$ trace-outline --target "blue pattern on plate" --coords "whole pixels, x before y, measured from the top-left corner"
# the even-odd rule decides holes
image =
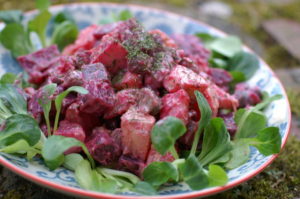
[[[198,24],[186,18],[154,10],[122,5],[113,5],[105,4],[101,5],[91,4],[75,4],[67,6],[59,6],[52,8],[51,12],[56,13],[60,11],[67,11],[71,13],[79,27],[83,28],[91,24],[96,23],[102,18],[113,12],[118,12],[125,9],[129,9],[144,25],[147,29],[156,28],[161,29],[169,34],[178,33],[192,34],[198,32],[209,32],[213,34],[222,36],[222,34],[204,25]],[[24,158],[0,153],[0,158],[4,158],[5,160],[29,173],[45,179],[54,183],[66,186],[79,188],[74,177],[74,173],[66,169],[62,168],[52,171],[45,167],[43,161],[38,158],[34,158],[30,162]],[[279,127],[282,138],[287,134],[288,122],[288,106],[287,99],[283,98],[270,106],[266,112],[268,119],[268,123]],[[271,158],[271,156],[266,157],[260,154],[255,148],[251,148],[250,160],[238,168],[228,171],[229,183],[232,183],[255,171]],[[271,94],[284,94],[277,79],[274,78],[270,70],[265,64],[261,62],[259,72],[249,82],[252,86],[256,86],[267,91]],[[0,47],[0,74],[7,72],[19,72],[20,68],[18,64],[7,51]],[[179,184],[168,184],[158,193],[161,195],[167,195],[180,194],[192,192],[184,182]],[[137,195],[134,193],[126,192],[122,195]],[[28,20],[29,14],[24,20]]]

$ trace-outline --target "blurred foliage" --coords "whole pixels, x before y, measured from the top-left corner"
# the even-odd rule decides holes
[[[247,1],[241,4],[241,1],[233,0],[222,0],[227,3],[228,3],[232,6],[234,13],[231,18],[231,22],[239,26],[241,29],[260,41],[263,45],[265,49],[265,58],[267,62],[274,68],[287,67],[294,67],[300,63],[294,58],[281,46],[272,39],[267,33],[263,31],[261,26],[262,22],[269,19],[278,18],[285,18],[298,21],[300,22],[300,1],[298,0],[290,1],[290,3],[272,3],[265,1],[257,0]]]
[[[291,107],[293,113],[300,118],[300,92],[298,91],[296,91],[289,89],[288,88],[287,93]],[[299,149],[300,151],[300,148]]]

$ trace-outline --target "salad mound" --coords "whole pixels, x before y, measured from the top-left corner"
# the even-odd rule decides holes
[[[115,193],[129,190],[145,194],[154,194],[163,183],[184,181],[194,190],[227,184],[228,179],[225,170],[238,167],[249,159],[250,146],[255,146],[264,156],[280,152],[281,138],[277,127],[267,127],[267,120],[262,110],[279,96],[270,97],[258,89],[241,82],[252,76],[257,68],[254,55],[228,47],[228,42],[236,43],[236,39],[231,37],[223,38],[210,37],[209,42],[204,34],[192,35],[175,34],[170,36],[159,30],[147,30],[134,18],[104,25],[92,25],[82,30],[73,43],[66,45],[55,43],[28,54],[17,56],[18,61],[28,75],[28,82],[19,76],[9,83],[3,77],[0,86],[0,112],[1,118],[0,151],[8,153],[26,154],[29,159],[37,155],[42,157],[48,168],[55,169],[62,165],[69,169],[74,170],[77,181],[84,188],[96,191]],[[245,66],[244,60],[252,60],[253,66]]]

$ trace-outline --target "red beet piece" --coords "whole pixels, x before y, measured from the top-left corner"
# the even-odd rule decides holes
[[[71,137],[76,139],[82,142],[86,141],[85,140],[85,133],[82,127],[77,123],[70,122],[66,120],[64,120],[59,123],[59,127],[55,133],[53,134],[58,135],[59,135],[67,137]]]
[[[46,77],[44,73],[44,71],[48,69],[53,62],[53,60],[59,57],[60,53],[56,45],[52,45],[52,46],[47,47],[30,54],[18,57],[18,61],[20,64],[25,70],[29,75],[29,82],[32,83],[36,84],[40,84],[44,81]]]
[[[127,66],[127,50],[117,41],[112,37],[109,35],[103,37],[100,44],[92,50],[91,61],[91,63],[96,63],[100,62],[105,65],[106,69],[112,74],[115,74],[121,70],[119,69],[125,69]]]
[[[90,64],[91,54],[92,54],[91,51],[85,50],[80,50],[82,51],[78,51],[72,58],[74,63],[74,65],[76,69],[82,69],[80,68],[84,65]]]
[[[187,125],[187,131],[183,136],[179,138],[179,143],[181,143],[184,147],[184,148],[188,150],[192,145],[194,138],[195,132],[197,131],[198,127],[198,122],[196,122],[192,120],[190,120]]]
[[[234,95],[239,102],[239,108],[243,108],[247,106],[252,106],[258,104],[262,99],[262,95],[259,89],[259,88],[256,87],[252,88],[247,85],[248,84],[241,83],[236,85]]]
[[[232,137],[234,136],[237,129],[237,126],[234,120],[234,114],[235,113],[231,112],[226,114],[221,113],[217,116],[223,118],[225,124],[227,129],[231,136]]]
[[[84,83],[84,88],[88,90],[90,92],[89,93],[85,95],[81,95],[81,97],[83,104],[79,109],[83,112],[92,114],[93,113],[100,115],[102,115],[105,111],[109,111],[114,106],[115,102],[115,94],[113,89],[109,83],[105,81],[98,81],[92,80]]]
[[[122,22],[115,22],[117,23],[106,24],[99,26],[98,27],[94,32],[94,37],[98,40],[102,39],[106,34],[110,33],[116,29]]]
[[[91,132],[93,128],[99,124],[99,120],[97,116],[98,115],[85,113],[80,111],[80,107],[82,106],[82,102],[80,101],[78,101],[73,103],[67,108],[66,112],[65,119],[71,122],[80,124],[84,129],[87,134]]]
[[[128,154],[143,161],[145,161],[147,157],[150,147],[150,136],[152,128],[153,127],[155,122],[155,118],[151,115],[136,111],[135,109],[130,109],[121,117],[121,121],[122,137],[123,152],[124,154]]]
[[[122,170],[128,171],[133,173],[137,175],[138,176],[142,176],[142,173],[145,167],[145,163],[139,159],[126,155],[122,155],[119,160],[118,165],[119,169]]]
[[[146,162],[146,166],[153,162],[165,161],[166,162],[172,162],[176,159],[170,154],[172,153],[168,152],[164,155],[162,155],[158,152],[157,152],[153,146],[152,144],[150,151],[149,150],[149,154]]]
[[[122,114],[126,112],[130,107],[135,107],[138,111],[146,113],[150,113],[154,115],[159,112],[161,105],[161,100],[151,89],[145,88],[141,89],[126,89],[119,91],[116,95],[116,102],[114,106],[111,110],[111,111],[106,112],[104,117],[105,119],[109,119]]]
[[[82,66],[82,70],[83,78],[85,82],[94,81],[109,81],[110,77],[106,69],[102,63],[94,63],[96,64],[91,64]]]
[[[181,89],[174,93],[166,94],[162,99],[162,109],[160,113],[160,117],[161,119],[168,116],[172,116],[176,117],[180,119],[181,119],[186,125],[189,119],[189,113],[188,115],[189,110],[189,107],[190,99],[188,95],[185,90]]]
[[[230,73],[223,69],[217,68],[210,68],[209,76],[210,75],[212,79],[212,80],[216,85],[220,87],[226,91],[228,91],[229,90],[228,85],[232,80],[232,75],[231,77]]]
[[[125,89],[120,91],[116,94],[116,102],[111,110],[111,111],[106,112],[104,116],[105,119],[109,119],[123,114],[132,106],[136,104],[137,93],[140,91],[137,89]]]
[[[115,76],[113,80],[113,84],[114,88],[120,90],[128,88],[142,88],[143,85],[142,80],[142,76],[138,74],[137,74],[127,71],[126,73],[122,72]]]
[[[118,159],[121,154],[121,149],[119,145],[114,140],[110,135],[110,131],[102,127],[99,127],[95,129],[94,128],[93,133],[86,143],[86,145],[93,158],[101,164],[104,165],[108,165],[112,163]]]
[[[76,123],[72,123],[68,121],[64,120],[59,123],[59,127],[55,133],[54,134],[54,135],[58,135],[68,137],[74,138],[82,142],[86,141],[85,140],[85,133],[83,129],[80,125]],[[65,154],[76,153],[81,151],[82,150],[81,147],[72,147],[65,151]]]
[[[63,52],[63,54],[68,55],[72,55],[76,53],[77,51],[82,50],[88,50],[94,47],[96,40],[94,36],[94,31],[99,27],[96,25],[92,25],[80,31],[79,35],[74,44],[71,44],[66,47]]]
[[[175,92],[181,89],[184,89],[189,95],[193,100],[194,98],[194,91],[197,90],[201,92],[205,90],[208,86],[208,83],[206,79],[187,68],[183,66],[177,65],[171,72],[163,81],[163,85],[166,90],[170,92]]]

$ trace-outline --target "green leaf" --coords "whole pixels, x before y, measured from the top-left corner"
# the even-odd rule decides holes
[[[14,80],[17,80],[17,75],[13,73],[8,73],[10,72],[3,74],[0,80],[0,83],[3,84],[12,84],[16,81]]]
[[[8,118],[14,114],[27,114],[27,103],[24,97],[18,92],[17,88],[10,84],[0,84],[0,122],[1,124]]]
[[[93,167],[94,167],[94,161],[91,156],[86,147],[83,143],[78,140],[74,138],[67,137],[55,135],[53,135],[45,141],[44,146],[42,150],[42,156],[47,166],[50,170],[53,170],[59,167],[64,161],[64,155],[63,153],[70,148],[75,146],[82,147],[83,151],[85,152]]]
[[[8,118],[5,123],[5,128],[0,133],[0,148],[13,144],[20,140],[24,140],[31,146],[35,146],[33,145],[37,144],[40,139],[41,135],[41,131],[36,121],[31,117],[27,115],[19,114],[14,114],[14,115]]]
[[[229,151],[230,158],[229,160],[225,165],[225,167],[228,169],[234,169],[242,165],[248,161],[250,155],[250,151],[249,144],[242,139],[240,139],[233,142],[233,149],[230,153]]]
[[[42,88],[42,94],[40,99],[38,99],[38,103],[41,105],[43,110],[44,116],[46,123],[48,132],[48,136],[51,136],[51,129],[49,117],[50,109],[51,111],[52,100],[51,98],[54,93],[55,93],[57,85],[55,84],[48,84]]]
[[[232,81],[234,84],[246,81],[246,78],[243,72],[237,71],[231,71],[230,73],[232,77]]]
[[[2,44],[6,49],[10,50],[14,57],[18,57],[19,56],[28,54],[32,52],[32,46],[29,40],[26,32],[24,28],[21,24],[17,23],[10,23],[5,26],[1,33],[0,38]]]
[[[243,73],[246,79],[248,79],[252,77],[259,67],[259,61],[257,57],[253,54],[248,53],[248,52],[241,51],[237,53],[229,60],[228,65],[229,66],[228,70],[231,71],[238,71]]]
[[[69,154],[65,156],[63,166],[68,169],[74,171],[75,171],[76,168],[79,163],[84,159],[81,155],[76,153],[71,153],[73,154]]]
[[[198,128],[195,134],[191,150],[190,154],[195,154],[199,141],[201,133],[202,133],[203,129],[205,129],[207,125],[208,125],[210,121],[212,116],[212,112],[210,106],[207,101],[205,97],[199,91],[195,91],[194,95],[195,94],[198,106],[201,113],[201,117],[199,122],[198,124]]]
[[[152,143],[154,147],[160,154],[165,155],[170,149],[171,151],[173,147],[174,148],[175,141],[186,132],[186,128],[183,122],[179,119],[175,117],[167,117],[161,120],[160,120],[156,123],[152,129],[151,136]]]
[[[116,193],[117,189],[117,184],[115,180],[105,178],[99,173],[95,170],[92,169],[90,164],[87,160],[82,160],[78,165],[76,168],[75,173],[75,177],[80,186],[85,189],[89,190],[102,192],[109,193]]]
[[[195,190],[199,190],[205,188],[209,185],[209,180],[205,170],[204,170],[202,166],[199,162],[195,155],[190,155],[186,160],[184,164],[179,165],[180,171],[185,182],[189,185],[191,189]]]
[[[7,24],[14,23],[21,23],[23,16],[23,14],[21,10],[2,10],[4,11],[0,11],[0,21],[2,21]]]
[[[178,175],[179,177],[178,171],[171,163],[167,162],[153,162],[150,164],[144,169],[143,174],[144,180],[150,184],[154,187],[158,187],[163,184],[167,182],[171,179],[176,180],[174,181],[178,180]]]
[[[135,186],[132,191],[139,193],[143,195],[157,195],[157,191],[155,189],[152,185],[148,183],[143,181],[139,181]]]
[[[120,21],[125,21],[134,17],[132,13],[128,10],[124,10],[119,13],[119,17],[118,17]]]
[[[263,109],[267,106],[272,102],[278,100],[282,98],[282,95],[278,94],[271,97],[267,94],[269,93],[263,92],[263,98],[262,102],[258,104],[254,107],[253,106],[252,111],[258,110],[262,110]]]
[[[126,179],[133,184],[137,184],[135,183],[139,182],[139,178],[133,174],[128,172],[117,170],[106,168],[97,168],[98,171],[103,174],[107,176],[121,177],[125,179]]]
[[[57,130],[59,118],[61,110],[61,106],[64,98],[71,92],[76,92],[82,94],[87,94],[88,92],[85,88],[78,86],[72,86],[63,92],[58,95],[55,100],[56,113],[54,127],[54,133]]]
[[[134,17],[132,13],[128,10],[124,10],[122,11],[117,15],[116,15],[113,13],[109,16],[100,20],[100,24],[108,24],[120,21],[125,21]]]
[[[74,42],[76,39],[79,31],[77,25],[72,22],[68,21],[65,21],[60,24],[56,26],[54,32],[52,36],[52,44],[57,44],[58,48],[61,50],[63,50],[65,46],[66,46]]]
[[[219,58],[211,58],[209,61],[210,65],[215,68],[218,68],[227,69],[228,65],[227,60]]]
[[[233,149],[230,140],[230,136],[227,130],[223,120],[220,118],[215,118],[211,120],[209,124],[206,128],[204,132],[203,144],[202,145],[202,150],[198,158],[201,164],[204,166],[208,165],[218,159],[222,156]]]
[[[196,33],[195,36],[199,37],[201,40],[205,45],[205,46],[209,46],[210,44],[211,43],[218,38],[210,34],[206,33]]]
[[[66,11],[62,12],[59,12],[56,16],[55,14],[54,20],[53,18],[55,24],[60,24],[65,21],[69,21],[75,23],[75,21],[70,13]]]
[[[208,178],[209,182],[209,186],[211,187],[218,186],[222,186],[228,183],[228,177],[226,171],[221,167],[217,165],[209,165]]]
[[[51,14],[49,11],[45,10],[42,11],[30,21],[29,21],[28,25],[29,31],[31,31],[36,32],[39,37],[41,42],[44,48],[46,45],[46,28],[51,18]]]
[[[0,152],[10,153],[11,154],[15,153],[19,154],[23,154],[27,153],[27,157],[29,160],[37,154],[41,152],[40,151],[29,145],[27,141],[22,139],[21,139],[12,144],[0,149]]]
[[[36,0],[36,8],[42,11],[45,10],[47,10],[51,4],[51,1],[47,0]]]
[[[234,36],[230,36],[226,37],[218,38],[211,42],[208,47],[212,50],[226,57],[232,57],[237,53],[242,50],[242,45],[240,39]]]
[[[279,131],[280,130],[276,127],[269,127],[262,130],[257,133],[257,137],[250,139],[249,140],[249,144],[252,146],[256,147],[259,151],[262,154],[266,156],[273,154],[275,154],[280,152],[281,144],[281,137]]]
[[[239,109],[236,113],[234,118],[236,123],[238,127],[235,135],[235,139],[246,138],[248,138],[256,136],[257,132],[265,128],[267,124],[267,119],[265,115],[262,112],[258,111],[254,111],[243,109]]]

